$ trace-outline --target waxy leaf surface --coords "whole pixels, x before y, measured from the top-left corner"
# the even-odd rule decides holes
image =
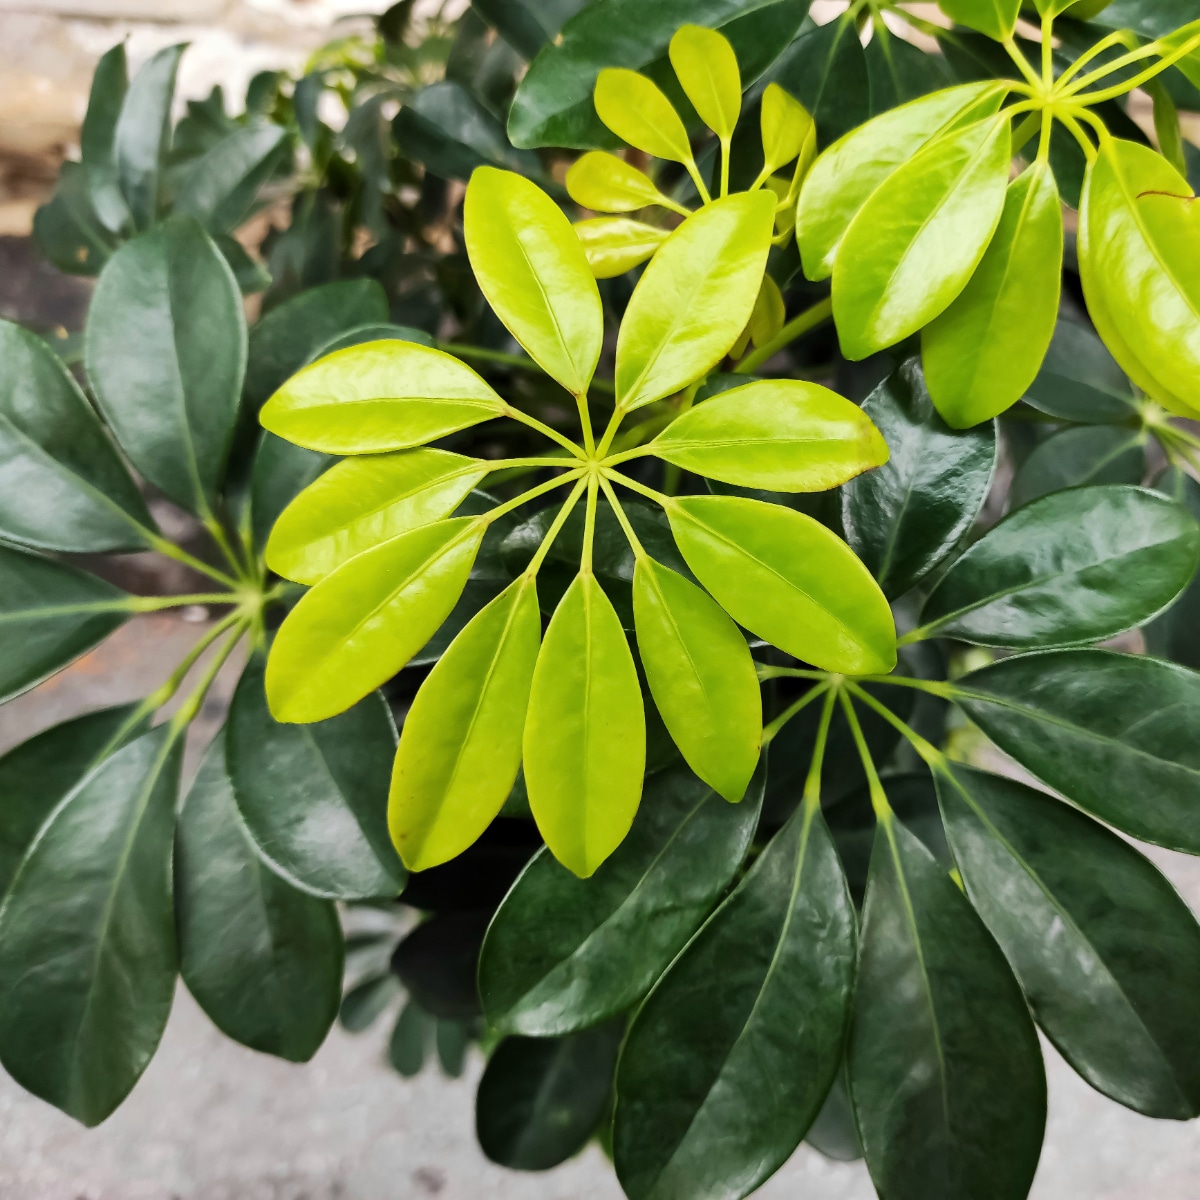
[[[611,278],[622,274],[643,262],[659,248],[669,235],[668,230],[626,218],[612,217],[601,217],[577,222],[573,227],[583,247],[590,270],[597,279]]]
[[[732,136],[741,108],[741,81],[737,60],[730,42],[718,32],[698,25],[683,25],[673,36],[669,45],[669,57],[684,92],[700,117],[720,139],[727,140]]]

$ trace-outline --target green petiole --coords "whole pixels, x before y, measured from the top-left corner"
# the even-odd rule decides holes
[[[535,577],[563,526],[574,509],[588,482],[587,478],[579,478],[574,489],[563,504],[526,569],[524,575]]]

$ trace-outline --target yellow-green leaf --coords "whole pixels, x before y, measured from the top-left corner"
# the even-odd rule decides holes
[[[726,612],[745,628],[788,653],[819,668],[854,675],[891,672],[896,662],[895,627],[888,603],[868,571],[844,542],[815,520],[789,508],[741,497],[689,496],[672,500],[667,510],[672,531],[688,566]]]
[[[614,277],[624,273],[648,259],[668,237],[670,231],[627,218],[613,217],[600,217],[577,222],[573,228],[583,246],[590,269],[597,279]]]
[[[810,280],[823,280],[832,274],[837,251],[850,224],[870,196],[895,171],[948,126],[996,111],[1006,91],[1002,85],[988,81],[939,90],[889,111],[854,129],[823,152],[806,176],[797,207],[796,230],[804,271]]]
[[[1003,211],[1011,153],[1010,120],[1000,116],[951,131],[936,139],[887,178],[863,205],[843,238],[833,273],[833,309],[843,353],[852,360],[862,359],[913,334],[946,309],[972,276],[990,241]]]
[[[512,172],[481,166],[471,176],[464,203],[464,234],[468,256],[479,287],[499,319],[538,365],[574,395],[585,393],[597,365],[603,337],[603,315],[599,293],[581,247],[565,214],[536,184]]]
[[[666,207],[676,211],[687,211],[664,195],[646,174],[615,155],[600,151],[592,151],[585,154],[568,169],[565,181],[568,193],[574,202],[584,208],[598,212],[617,213],[630,212],[651,205]]]
[[[626,836],[639,804],[645,763],[645,719],[636,668],[618,616],[596,578],[589,572],[579,574],[569,587],[552,617],[535,667],[524,737],[524,772],[531,810],[549,849],[559,861],[580,877],[590,876]]]
[[[1020,400],[1036,377],[1052,340],[1059,306],[1063,244],[1061,202],[1049,163],[1036,163],[1009,186],[999,226],[970,282],[950,307],[922,331],[922,352],[926,381],[933,403],[950,426],[963,429],[998,415]]]
[[[634,617],[639,651],[655,705],[689,766],[701,779],[731,803],[741,800],[757,765],[761,744],[762,716],[760,689],[754,664],[744,637],[730,618],[706,593],[676,572],[643,555],[636,562],[633,586]]]
[[[816,138],[815,122],[806,109],[777,83],[771,82],[763,93],[760,118],[764,160],[764,174],[771,175],[803,153],[806,157],[815,154]]]
[[[866,470],[882,465],[888,458],[888,447],[879,431],[858,405],[815,383],[791,380],[762,380],[729,390],[681,414],[649,447],[656,456],[690,471],[734,485],[784,492],[819,491],[839,486]]]
[[[307,487],[284,509],[271,531],[265,553],[268,566],[282,577],[306,584],[316,583],[353,556],[417,527],[447,517],[488,472],[486,463],[438,449],[421,448],[384,455],[356,457],[339,463]]]
[[[700,117],[719,138],[726,142],[732,135],[741,110],[741,78],[736,56],[728,39],[715,30],[695,25],[684,25],[677,30],[669,44],[669,58],[684,92]]]
[[[395,761],[389,800],[389,821],[392,837],[406,866],[413,870],[423,870],[450,860],[472,845],[497,815],[514,785],[521,762],[522,736],[542,630],[534,578],[522,575],[467,623],[423,683],[405,719]]]
[[[266,692],[272,714],[279,722],[304,723],[322,720],[342,712],[396,674],[433,635],[452,610],[465,585],[487,524],[465,516],[414,529],[351,559],[305,594],[281,625],[271,649],[266,672]]]
[[[768,190],[751,193],[740,193],[715,201],[683,222],[660,247],[634,289],[619,332],[616,350],[615,377],[617,404],[627,411],[666,397],[709,372],[733,345],[749,319],[759,291],[769,249],[774,217],[774,197]]]
[[[653,81],[638,72],[624,68],[607,68],[600,71],[594,91],[594,104],[601,121],[615,134],[629,145],[655,157],[681,163],[689,163],[694,160],[684,123],[667,97]]]
[[[785,303],[780,289],[770,275],[764,274],[758,295],[748,325],[751,341],[755,347],[763,346],[778,334],[784,325],[786,316]]]
[[[308,448],[336,454],[378,453],[418,446],[502,414],[508,409],[504,402],[476,372],[448,354],[423,345],[395,340],[384,340],[357,345],[326,356],[292,376],[265,404],[259,417],[264,427],[281,437]]]
[[[939,7],[952,21],[983,33],[999,42],[1006,39],[1013,33],[1021,6],[1021,0],[938,0]],[[1057,0],[1057,10],[1068,6],[1072,0]],[[1044,11],[1045,0],[1039,0],[1039,10]]]

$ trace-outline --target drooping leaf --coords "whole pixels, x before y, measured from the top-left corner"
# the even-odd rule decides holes
[[[1063,649],[1009,658],[966,676],[956,686],[955,701],[998,746],[1053,788],[1086,811],[1138,839],[1191,853],[1200,853],[1200,820],[1194,800],[1200,769],[1200,674],[1160,660],[1091,649]]]
[[[1200,1108],[1200,1041],[1192,1015],[1192,998],[1200,981],[1200,928],[1184,902],[1158,870],[1129,844],[1077,810],[1023,784],[954,763],[936,776],[947,828],[971,901],[1003,948],[1043,1029],[1076,1070],[1099,1090],[1135,1110],[1157,1118],[1191,1119]]]
[[[462,516],[415,528],[350,559],[305,594],[280,626],[266,668],[266,688],[274,718],[287,722],[320,721],[345,711],[397,673],[431,637],[453,609],[467,580],[487,526],[472,518]]]
[[[237,807],[259,852],[285,880],[316,896],[357,899],[398,894],[406,876],[387,834],[386,815],[388,776],[396,739],[390,712],[381,696],[371,695],[334,719],[304,726],[282,725],[273,720],[265,702],[263,661],[257,656],[248,664],[232,700],[226,737],[227,762]]]
[[[418,446],[503,414],[508,406],[476,372],[449,354],[418,344],[388,339],[352,346],[327,355],[292,376],[264,405],[259,418],[266,429],[308,448],[338,454],[380,453]]]
[[[220,732],[210,747],[180,814],[175,851],[175,886],[181,974],[192,995],[222,1032],[244,1045],[296,1062],[308,1061],[320,1046],[337,1014],[342,978],[343,938],[335,905],[295,889],[263,862],[239,815],[226,762],[225,731]]]
[[[639,812],[624,842],[590,879],[580,880],[544,849],[530,862],[495,914],[484,942],[479,967],[479,986],[489,1023],[504,1031],[537,1036],[555,1036],[591,1026],[626,1009],[640,1000],[698,927],[737,870],[752,838],[762,801],[763,771],[740,804],[730,805],[681,765],[649,776]]]
[[[842,492],[842,513],[848,542],[890,598],[900,597],[943,560],[972,526],[987,496],[996,464],[997,440],[992,423],[965,431],[951,431],[933,407],[918,360],[909,360],[876,389],[863,405],[863,413],[873,421],[891,450],[887,463],[849,482]]]
[[[969,283],[955,301],[922,332],[922,356],[929,392],[939,412],[953,428],[967,428],[997,415],[1019,401],[1036,377],[1053,336],[1059,305],[1063,245],[1062,206],[1049,164],[1037,162],[1009,186],[1003,212],[995,234]]]
[[[282,127],[268,120],[256,119],[234,129],[198,158],[181,181],[173,210],[192,215],[213,234],[230,232],[242,224],[254,208],[260,190],[279,166],[286,149],[286,133]]]
[[[6,700],[36,685],[97,644],[132,615],[132,597],[99,578],[70,565],[0,545],[0,698]]]
[[[743,880],[679,955],[639,1009],[626,1038],[618,1067],[613,1146],[617,1175],[629,1200],[700,1194],[732,1198],[748,1195],[791,1154],[816,1116],[840,1066],[849,1017],[855,956],[854,911],[834,846],[817,805],[805,805],[774,838]]]
[[[729,40],[716,31],[702,26],[682,25],[673,35],[669,44],[669,57],[683,91],[701,119],[723,141],[730,140],[741,111],[741,79],[736,57]]]
[[[738,193],[716,201],[683,222],[661,246],[637,284],[623,318],[616,346],[615,380],[617,404],[627,411],[660,399],[704,376],[729,351],[749,319],[760,287],[773,227],[773,193]]]
[[[272,528],[266,551],[267,564],[281,576],[304,583],[316,583],[352,557],[396,536],[449,515],[487,474],[486,463],[442,450],[421,448],[388,454],[351,458],[339,463],[311,484],[288,505]]]
[[[642,789],[646,740],[644,712],[637,674],[626,637],[612,604],[591,571],[578,574],[556,609],[537,658],[524,733],[524,772],[531,810],[549,849],[560,862],[581,877],[591,876],[624,839],[636,813]]]
[[[477,282],[496,315],[538,365],[575,396],[586,393],[598,361],[603,335],[603,315],[599,293],[578,239],[560,208],[535,184],[511,172],[481,166],[471,177],[464,203],[464,234],[467,250]]]
[[[613,278],[626,272],[652,256],[667,238],[670,231],[634,220],[616,217],[602,217],[578,222],[573,227],[582,245],[590,269],[596,279]]]
[[[165,47],[148,60],[135,75],[124,96],[113,137],[113,150],[120,187],[137,229],[148,229],[157,218],[163,172],[170,139],[170,118],[178,67],[185,45]]]
[[[777,647],[822,669],[855,674],[889,672],[895,664],[895,635],[891,611],[874,580],[845,544],[816,520],[781,506],[739,497],[690,496],[676,499],[667,509],[673,532],[688,565],[715,599],[738,623]]]
[[[396,756],[389,801],[389,825],[394,842],[408,868],[419,871],[448,861],[471,845],[498,814],[513,787],[521,762],[523,731],[540,640],[540,621],[535,580],[523,575],[474,617],[448,648],[421,687],[405,719]]]
[[[42,549],[65,551],[112,551],[144,548],[151,519],[142,498],[109,437],[69,373],[46,342],[18,326],[0,320],[0,535]]]
[[[783,492],[828,490],[888,461],[888,447],[863,409],[819,384],[795,380],[764,380],[731,389],[687,411],[674,421],[650,444],[655,455],[687,470],[731,484]]]
[[[0,911],[0,1062],[19,1084],[90,1127],[105,1119],[125,1098],[154,1054],[166,1024],[175,988],[177,951],[172,905],[171,857],[182,744],[168,724],[130,741],[76,784],[56,807],[20,864]]]
[[[1108,484],[1140,484],[1146,469],[1146,435],[1139,429],[1105,425],[1064,429],[1050,436],[1036,447],[1015,473],[1010,491],[1010,503],[1015,507],[1062,490]]]
[[[85,338],[87,372],[100,407],[125,452],[141,473],[171,498],[194,514],[209,513],[222,479],[237,415],[247,354],[246,328],[239,291],[228,264],[202,228],[190,217],[176,215],[122,247],[104,268],[90,307]]]
[[[761,742],[762,708],[755,668],[743,635],[718,605],[699,587],[646,555],[640,555],[635,568],[633,596],[638,648],[655,704],[674,741],[695,773],[729,802],[741,801],[758,761]]]
[[[569,195],[579,206],[600,212],[615,213],[631,212],[649,205],[655,205],[676,209],[676,204],[663,194],[646,174],[616,155],[599,151],[592,151],[581,156],[567,171],[565,183]]]
[[[509,1168],[529,1171],[546,1170],[560,1164],[580,1150],[598,1126],[609,1101],[613,1071],[621,1034],[620,1025],[601,1027],[547,1040],[517,1036],[505,1038],[495,1049],[480,1082],[476,1102],[476,1136],[487,1158]]]
[[[1082,423],[1121,423],[1134,417],[1135,403],[1130,382],[1096,334],[1084,325],[1067,319],[1060,319],[1041,369],[1025,394],[1024,401],[1040,411],[1068,421]]]

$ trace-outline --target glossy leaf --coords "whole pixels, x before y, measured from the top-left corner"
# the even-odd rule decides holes
[[[815,125],[811,116],[803,106],[775,82],[767,85],[762,97],[760,118],[765,172],[770,175],[802,155],[815,154]]]
[[[998,41],[1009,38],[1014,31],[1021,6],[1021,0],[938,0],[938,6],[953,22],[977,30]],[[1041,5],[1046,0],[1038,0]],[[1063,2],[1058,7],[1066,7]]]
[[[623,142],[653,157],[685,164],[693,161],[690,143],[683,121],[661,89],[645,75],[623,68],[607,68],[599,72],[594,93],[596,111],[602,122]]]
[[[0,796],[4,797],[0,811],[0,898],[12,881],[18,866],[38,832],[62,799],[96,764],[98,758],[126,723],[134,710],[133,704],[92,712],[46,729],[7,752],[0,759]]]
[[[749,1194],[791,1154],[818,1113],[840,1065],[849,1016],[855,957],[854,911],[832,840],[816,806],[805,806],[777,834],[741,882],[675,960],[638,1011],[624,1043],[618,1067],[613,1152],[618,1177],[629,1200],[689,1195],[734,1198]]]
[[[264,405],[259,418],[266,429],[301,445],[334,454],[356,454],[386,452],[418,446],[503,414],[508,406],[476,372],[449,354],[423,345],[389,339],[358,345],[330,353],[291,377]]]
[[[87,401],[52,349],[41,339],[17,325],[0,321],[0,535],[42,549],[66,551],[110,551],[144,549],[151,520],[144,502],[117,451]]]
[[[129,85],[125,42],[120,42],[102,55],[96,65],[79,139],[83,172],[95,215],[106,232],[126,236],[131,230],[132,218],[120,186],[115,156],[115,136],[120,113]]]
[[[669,44],[669,56],[676,75],[688,99],[700,117],[719,138],[726,141],[731,137],[741,111],[741,80],[737,60],[728,39],[714,30],[697,25],[683,25],[673,35]]]
[[[651,257],[667,238],[670,231],[634,220],[616,217],[602,217],[576,222],[573,228],[581,243],[590,269],[597,279],[612,278],[625,273]]]
[[[344,711],[395,675],[429,640],[452,610],[466,583],[485,529],[474,519],[462,516],[413,529],[352,558],[306,593],[281,625],[266,668],[266,688],[274,718],[286,722],[320,721]]]
[[[161,49],[140,68],[125,94],[114,132],[114,154],[120,187],[138,230],[150,227],[157,218],[162,177],[170,141],[170,117],[179,62],[186,45],[179,44]]]
[[[939,91],[888,112],[845,135],[821,154],[806,177],[800,195],[797,214],[797,236],[805,274],[814,281],[828,278],[833,272],[836,253],[849,227],[872,193],[941,132],[972,112],[982,116],[997,109],[1003,94],[995,84],[989,82],[967,84]]]
[[[416,926],[404,939],[393,954],[391,967],[411,996],[426,1012],[440,1020],[469,1020],[479,1015],[480,1009],[476,980],[478,958],[488,919],[488,912],[455,910],[436,913]],[[422,875],[413,880],[419,885]]]
[[[642,789],[646,740],[644,712],[636,668],[617,614],[593,574],[580,572],[555,610],[536,661],[524,734],[524,772],[531,810],[547,846],[559,861],[580,877],[590,876],[623,841],[636,813]]]
[[[1183,507],[1152,491],[1125,487],[1094,487],[1056,492],[1017,510],[979,539],[953,564],[928,597],[921,614],[923,631],[970,642],[1013,648],[1030,648],[1100,641],[1144,622],[1169,605],[1189,582],[1200,564],[1200,527]]]
[[[90,1127],[105,1119],[127,1096],[155,1052],[167,1020],[175,988],[177,953],[172,904],[171,858],[182,744],[167,724],[128,743],[79,781],[60,802],[25,855],[0,909],[0,1062],[20,1085]]]
[[[772,192],[735,194],[716,201],[683,222],[662,245],[636,285],[623,319],[616,346],[615,381],[618,405],[627,411],[663,398],[704,376],[724,357],[748,321],[757,298],[771,238],[774,217]]]
[[[564,21],[575,15],[586,4],[586,0],[472,0],[472,8],[479,12],[513,48],[528,60],[532,60],[542,46],[554,39]]]
[[[891,451],[886,464],[849,482],[842,493],[842,512],[847,540],[890,598],[904,594],[942,561],[971,528],[989,492],[997,457],[997,438],[992,424],[965,431],[951,431],[933,407],[918,360],[908,360],[870,395],[862,412],[874,422]]]
[[[1088,649],[1067,649],[1009,658],[961,679],[955,701],[999,747],[1079,807],[1138,839],[1192,853],[1200,852],[1200,823],[1194,799],[1200,772],[1200,740],[1194,736],[1200,717],[1200,674],[1159,660]]]
[[[442,656],[421,687],[405,719],[396,756],[389,801],[389,825],[394,842],[409,870],[422,870],[452,859],[473,843],[499,813],[516,780],[521,761],[523,732],[542,631],[534,578],[521,576],[471,620]]]
[[[554,1036],[585,1028],[623,1011],[640,1000],[702,922],[736,872],[751,842],[762,801],[763,768],[741,803],[731,806],[682,765],[649,775],[640,809],[624,842],[588,881],[580,880],[543,848],[526,868],[495,914],[482,947],[478,984],[489,1023],[505,1031],[538,1036]]]
[[[675,208],[675,204],[661,192],[646,174],[617,156],[606,152],[592,151],[581,156],[567,171],[565,181],[568,193],[573,201],[582,207],[605,213],[626,213],[651,205]]]
[[[0,699],[9,699],[41,682],[96,645],[132,615],[132,598],[102,579],[69,565],[0,545],[0,643],[4,648],[0,661]]]
[[[73,275],[95,276],[116,248],[117,238],[101,224],[93,205],[90,185],[90,173],[82,164],[67,160],[62,164],[53,197],[35,211],[33,222],[33,235],[38,248],[52,264],[65,273]]]
[[[229,133],[198,158],[181,181],[173,210],[192,215],[212,233],[220,233],[236,229],[250,214],[258,198],[259,190],[277,169],[286,150],[286,132],[281,126],[263,119],[254,119]]]
[[[925,52],[902,37],[892,35],[883,22],[874,26],[873,36],[864,50],[868,74],[872,115],[879,115],[906,103],[948,86],[950,79],[942,58]]]
[[[222,1032],[244,1045],[296,1062],[305,1062],[318,1050],[338,1011],[343,963],[343,938],[335,905],[297,890],[268,868],[257,852],[237,810],[227,764],[224,731],[211,744],[181,811],[175,847],[175,886],[181,974],[192,995]]]
[[[390,713],[381,696],[372,695],[334,719],[302,727],[275,723],[265,703],[262,658],[254,658],[246,668],[233,698],[227,729],[227,761],[238,810],[256,847],[269,864],[289,882],[316,896],[351,899],[396,895],[406,876],[392,846],[386,826],[386,800],[389,768],[397,740]]]
[[[762,710],[756,671],[744,638],[733,622],[705,592],[674,571],[643,555],[638,558],[634,574],[633,599],[639,652],[655,704],[672,737],[695,773],[728,801],[741,801],[758,761],[761,742]]]
[[[1062,207],[1049,164],[1035,164],[1009,186],[1003,212],[995,234],[969,283],[955,301],[922,332],[922,354],[927,384],[936,408],[953,428],[967,428],[997,415],[1019,401],[1036,377],[1054,333],[1059,304],[1063,244]]]
[[[1146,469],[1146,436],[1141,430],[1107,425],[1064,429],[1040,442],[1015,472],[1010,491],[1010,503],[1015,507],[1064,489],[1107,484],[1140,484]]]
[[[599,1125],[609,1100],[613,1069],[620,1040],[620,1027],[605,1026],[554,1039],[507,1037],[495,1049],[480,1082],[476,1102],[476,1136],[487,1158],[509,1168],[530,1171],[546,1170],[565,1161],[581,1149]]]
[[[250,524],[254,545],[260,549],[265,548],[277,519],[296,496],[323,474],[334,462],[333,457],[304,448],[264,431],[251,467]]]
[[[782,506],[737,497],[691,496],[675,500],[667,510],[671,527],[688,566],[726,612],[758,637],[821,669],[855,674],[888,673],[895,664],[895,633],[890,609],[874,580],[841,539],[810,517]]]
[[[783,492],[828,490],[888,461],[888,448],[878,430],[858,406],[818,384],[794,380],[764,380],[731,389],[685,412],[650,444],[655,455],[687,470],[731,484]]]
[[[1200,616],[1196,611],[1200,599],[1200,581],[1195,576],[1175,603],[1165,612],[1144,627],[1143,633],[1148,653],[1194,668],[1200,667]],[[1200,520],[1200,485],[1189,475],[1177,468],[1170,468],[1154,483],[1155,488],[1184,506],[1195,519]]]
[[[782,55],[772,74],[778,83],[804,105],[814,118],[818,141],[823,145],[831,144],[870,117],[870,101],[867,65],[856,22],[843,13],[840,18],[803,29]]]
[[[376,456],[354,457],[339,463],[302,491],[282,513],[271,531],[266,550],[267,565],[283,577],[305,583],[316,583],[352,557],[380,543],[449,515],[488,473],[485,462],[440,450],[423,448]]]
[[[1150,374],[1150,395],[1175,397],[1192,409],[1200,410],[1200,288],[1195,281],[1197,269],[1193,192],[1185,179],[1158,153],[1132,142],[1111,138],[1102,145],[1089,169],[1081,208],[1079,253],[1081,273],[1090,306],[1097,295],[1120,340],[1129,345]],[[1143,382],[1108,338],[1110,349],[1137,383]]]
[[[1099,1090],[1135,1110],[1157,1118],[1191,1119],[1200,1111],[1200,1039],[1192,1015],[1194,993],[1200,982],[1200,927],[1169,881],[1128,843],[1079,811],[1016,781],[953,764],[936,776],[947,828],[971,901],[1003,948],[1043,1029],[1076,1070]]]
[[[864,204],[845,232],[833,272],[833,308],[843,352],[854,361],[908,337],[945,310],[970,280],[994,233],[1004,208],[1011,148],[1008,118],[995,117],[942,134],[887,177]]]
[[[194,219],[177,215],[123,246],[105,266],[91,303],[85,335],[87,373],[102,412],[134,466],[169,497],[195,514],[211,510],[221,483],[238,410],[247,355],[246,329],[240,293],[228,264]]]
[[[909,831],[893,818],[879,824],[867,888],[849,1062],[851,1091],[868,1167],[878,1193],[899,1200],[968,1196],[982,1200],[1021,1200],[1027,1195],[1038,1162],[1046,1116],[1046,1085],[1039,1044],[1024,998],[999,948],[947,872]]]
[[[1040,411],[1071,422],[1088,423],[1125,422],[1135,415],[1135,403],[1130,382],[1103,343],[1089,327],[1066,319],[1060,319],[1041,369],[1026,393],[1024,401]]]
[[[538,365],[573,395],[585,394],[596,368],[603,338],[602,301],[578,239],[560,208],[536,185],[516,174],[482,166],[471,177],[464,204],[464,236],[475,279],[498,318]]]

